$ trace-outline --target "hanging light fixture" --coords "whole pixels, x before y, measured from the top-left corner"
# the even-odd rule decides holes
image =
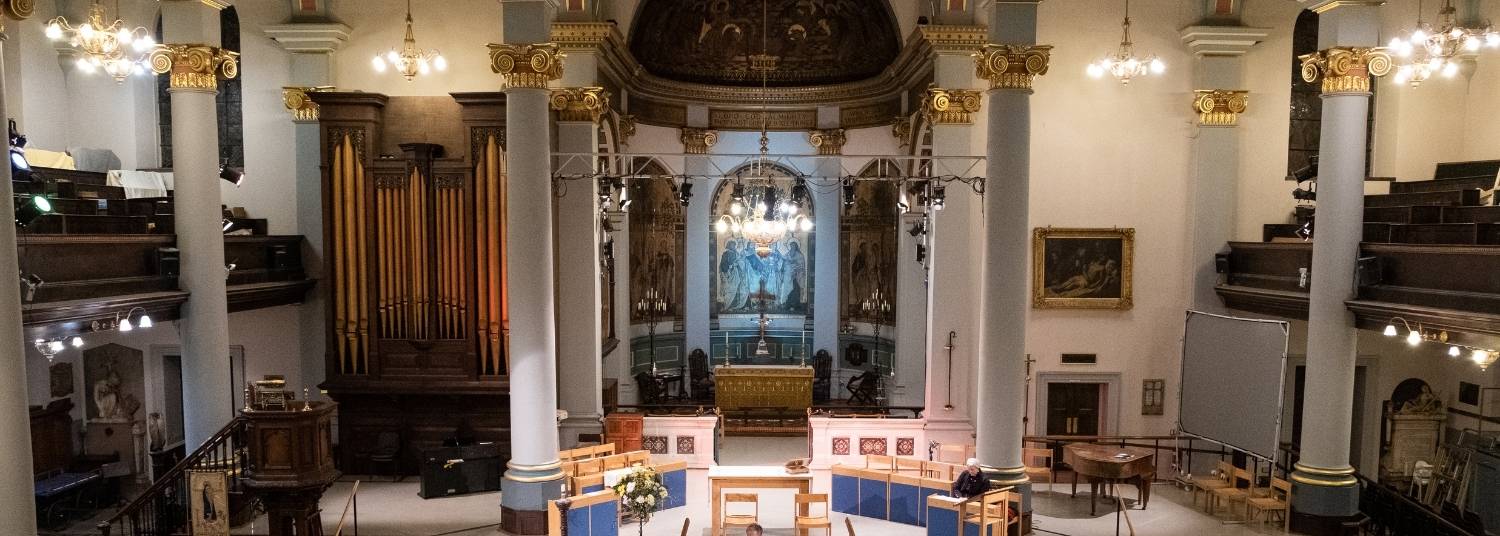
[[[372,60],[373,68],[378,72],[383,72],[389,67],[397,72],[410,82],[419,74],[426,75],[433,69],[440,71],[446,70],[447,63],[445,59],[436,49],[430,50],[422,50],[416,46],[413,28],[413,19],[411,13],[411,2],[408,0],[405,22],[406,30],[402,46],[400,50],[393,48],[383,55],[376,55]]]
[[[1450,335],[1447,330],[1439,330],[1435,331],[1426,329],[1419,323],[1414,327],[1407,321],[1400,317],[1393,317],[1384,329],[1383,334],[1388,337],[1395,337],[1400,333],[1396,325],[1398,321],[1408,331],[1405,340],[1410,346],[1415,347],[1426,341],[1436,342],[1449,345],[1447,351],[1447,355],[1454,358],[1460,357],[1465,349],[1470,351],[1470,359],[1483,370],[1500,359],[1500,352],[1493,349],[1472,346],[1450,340]]]
[[[1415,26],[1400,36],[1393,38],[1388,45],[1389,51],[1401,62],[1394,75],[1396,83],[1407,83],[1416,88],[1435,74],[1450,78],[1457,74],[1460,68],[1457,58],[1461,54],[1478,52],[1483,48],[1500,48],[1500,33],[1487,23],[1484,28],[1468,28],[1457,24],[1457,11],[1450,0],[1444,0],[1438,15],[1438,23],[1436,27],[1422,20],[1422,2],[1418,2],[1418,17]]]
[[[1127,84],[1134,78],[1149,75],[1161,75],[1165,70],[1165,64],[1154,55],[1142,57],[1136,56],[1130,36],[1129,0],[1125,1],[1125,16],[1122,23],[1122,39],[1117,51],[1089,65],[1086,71],[1091,77],[1100,78],[1107,74],[1113,77],[1122,84]]]
[[[78,26],[72,26],[65,17],[59,16],[50,20],[44,30],[45,36],[54,41],[67,40],[71,46],[83,53],[76,61],[77,69],[86,73],[102,70],[114,78],[117,83],[121,83],[132,74],[143,75],[151,71],[145,65],[146,55],[155,45],[150,33],[143,27],[130,27],[120,19],[105,23],[105,7],[100,0],[94,0],[89,8],[87,20]],[[117,0],[116,5],[116,16],[120,14]]]
[[[810,203],[810,195],[803,178],[796,178],[787,199],[780,199],[779,191],[773,180],[772,170],[767,158],[769,152],[768,113],[765,104],[769,71],[776,69],[780,57],[768,55],[767,38],[768,14],[766,2],[763,0],[762,53],[750,57],[751,69],[762,72],[762,123],[760,131],[760,156],[750,169],[752,175],[749,191],[739,177],[732,186],[730,203],[727,213],[720,215],[714,226],[715,232],[737,234],[754,244],[757,256],[766,257],[771,254],[773,245],[784,238],[789,231],[811,232],[814,224],[812,220],[799,212],[804,203]]]

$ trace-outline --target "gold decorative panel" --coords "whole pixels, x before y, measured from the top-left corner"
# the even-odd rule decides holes
[[[798,409],[811,408],[813,371],[811,367],[787,366],[715,366],[714,371],[716,379],[716,405],[722,410],[775,407]]]

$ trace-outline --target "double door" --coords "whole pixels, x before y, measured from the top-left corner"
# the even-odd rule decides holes
[[[1066,435],[1092,436],[1098,434],[1100,430],[1101,401],[1105,383],[1094,383],[1057,382],[1046,383],[1047,395],[1047,403],[1046,436]]]

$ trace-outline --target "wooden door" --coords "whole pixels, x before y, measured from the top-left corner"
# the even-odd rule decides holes
[[[1047,435],[1099,435],[1099,425],[1101,394],[1104,384],[1098,383],[1068,383],[1047,383]]]

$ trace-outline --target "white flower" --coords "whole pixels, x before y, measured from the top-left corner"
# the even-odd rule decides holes
[[[655,503],[655,499],[654,496],[648,495],[644,496],[643,495],[644,502],[649,505]]]
[[[627,484],[625,491],[627,493],[631,493],[633,492],[635,488],[635,482],[631,482]]]

